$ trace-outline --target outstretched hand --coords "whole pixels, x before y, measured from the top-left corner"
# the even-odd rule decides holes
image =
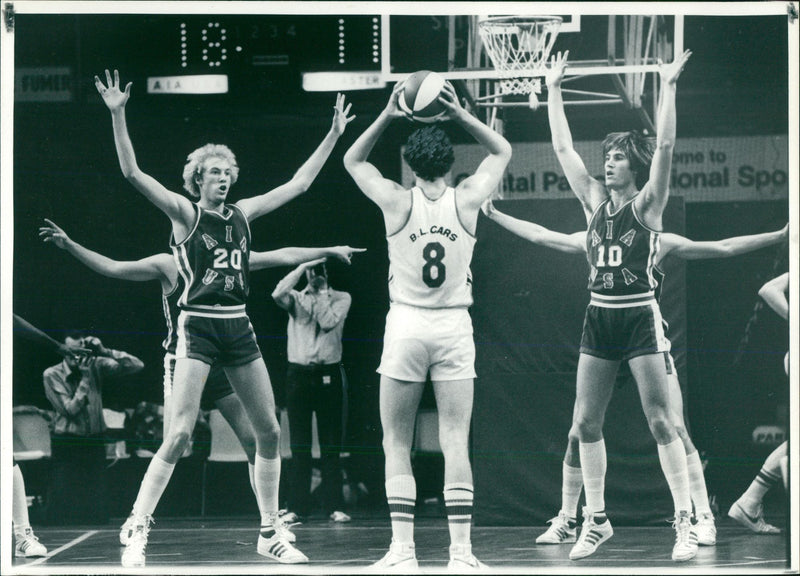
[[[559,88],[563,79],[569,53],[569,51],[562,52],[558,52],[550,57],[550,66],[547,70],[545,76],[545,83],[548,88],[552,87]]]
[[[359,248],[353,248],[349,246],[337,246],[332,249],[332,256],[345,263],[349,265],[351,262],[352,255],[356,253],[365,252],[367,249]]]
[[[342,93],[337,93],[336,103],[334,107],[334,115],[332,125],[332,129],[336,134],[341,135],[345,130],[347,124],[357,117],[355,115],[349,116],[352,103],[347,103],[345,108],[345,97]]]
[[[130,96],[130,89],[133,82],[128,82],[123,92],[120,89],[120,82],[118,70],[115,69],[113,79],[107,68],[105,71],[107,85],[104,85],[98,76],[94,77],[95,81],[95,85],[97,89],[110,111],[123,108]]]
[[[58,226],[50,220],[45,218],[44,220],[48,225],[39,227],[39,235],[43,240],[45,242],[52,242],[59,248],[64,249],[70,240],[67,234]]]
[[[685,50],[681,55],[668,64],[664,64],[660,59],[658,60],[659,74],[662,82],[665,83],[674,85],[682,72],[686,63],[692,54],[691,50]]]

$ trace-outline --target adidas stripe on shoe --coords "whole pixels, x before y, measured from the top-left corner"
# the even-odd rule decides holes
[[[569,556],[570,560],[577,560],[588,556],[595,553],[600,544],[609,539],[614,534],[609,520],[599,523],[595,523],[595,515],[591,513],[584,507],[583,512],[584,520],[578,540],[571,550]]]
[[[273,534],[269,537],[260,534],[258,539],[257,552],[261,555],[281,563],[290,564],[308,563],[308,558],[281,535],[271,529],[267,532]]]
[[[559,511],[559,515],[547,521],[551,526],[535,540],[537,544],[554,544],[571,543],[576,542],[576,534],[577,532],[575,519],[570,517],[563,511]]]
[[[693,559],[697,555],[698,547],[697,535],[692,529],[689,513],[685,511],[681,511],[675,519],[673,526],[676,531],[676,542],[673,549],[672,556],[672,561],[685,561]]]

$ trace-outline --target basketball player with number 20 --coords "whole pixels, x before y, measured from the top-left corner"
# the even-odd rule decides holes
[[[472,554],[470,536],[473,501],[472,473],[468,453],[468,440],[473,400],[475,350],[468,307],[472,304],[470,262],[472,258],[478,214],[483,201],[495,190],[512,155],[509,142],[461,108],[453,86],[446,82],[438,98],[446,110],[443,119],[455,121],[489,151],[474,174],[453,188],[446,182],[454,159],[452,147],[444,131],[433,125],[412,132],[403,155],[415,175],[415,185],[409,190],[385,177],[367,158],[377,141],[394,118],[405,116],[397,104],[404,82],[395,85],[387,106],[369,128],[358,138],[344,156],[345,167],[366,196],[378,205],[383,214],[388,242],[390,309],[387,316],[383,352],[380,367],[380,413],[383,430],[386,488],[392,527],[392,542],[388,553],[372,567],[378,571],[417,569],[414,541],[414,517],[416,490],[410,459],[416,413],[429,371],[439,413],[439,436],[445,461],[444,494],[451,540],[449,568],[461,572],[484,567]]]
[[[230,203],[226,202],[229,191],[238,178],[238,166],[231,150],[223,145],[207,144],[189,154],[183,173],[185,189],[196,201],[171,191],[139,168],[127,128],[125,108],[130,92],[131,82],[122,91],[118,71],[113,76],[106,70],[106,86],[95,75],[95,85],[111,113],[114,137],[120,166],[125,177],[141,193],[168,216],[172,224],[171,246],[176,266],[186,282],[178,304],[181,310],[177,323],[176,363],[173,382],[171,423],[169,433],[152,459],[139,490],[132,532],[122,556],[122,566],[127,567],[144,567],[147,540],[153,512],[192,433],[199,407],[202,390],[212,364],[218,363],[222,367],[246,411],[256,437],[254,475],[261,520],[257,553],[281,563],[306,563],[309,559],[290,543],[278,512],[278,490],[281,460],[278,451],[280,433],[270,379],[245,308],[249,289],[249,266],[251,245],[250,222],[282,205],[307,190],[318,174],[351,118],[342,94],[337,95],[332,125],[322,142],[288,182],[266,193]]]

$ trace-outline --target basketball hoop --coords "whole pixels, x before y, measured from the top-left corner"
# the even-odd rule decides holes
[[[500,79],[499,85],[501,94],[528,94],[533,103],[536,99],[535,94],[541,93],[541,78],[531,76],[530,72],[542,71],[558,34],[563,19],[558,16],[503,16],[484,19],[478,22],[479,33],[486,51]]]

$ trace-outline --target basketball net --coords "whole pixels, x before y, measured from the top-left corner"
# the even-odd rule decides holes
[[[558,16],[507,16],[487,18],[478,22],[479,32],[484,47],[499,77],[500,94],[511,94],[528,95],[531,108],[538,107],[538,99],[536,95],[541,93],[541,79],[530,74],[543,70],[560,28],[563,19]]]

